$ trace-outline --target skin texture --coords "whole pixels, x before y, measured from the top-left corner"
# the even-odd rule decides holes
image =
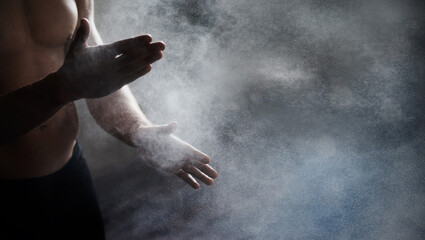
[[[0,137],[0,178],[27,178],[43,176],[54,172],[61,168],[70,158],[78,129],[77,113],[73,101],[85,97],[90,112],[101,127],[109,133],[130,145],[136,147],[142,159],[163,170],[174,173],[194,188],[200,188],[194,177],[209,185],[217,175],[216,171],[209,166],[210,158],[192,146],[171,134],[178,125],[174,122],[164,125],[153,125],[144,115],[126,84],[135,80],[151,71],[153,62],[161,59],[166,44],[160,42],[152,42],[152,36],[146,35],[122,40],[111,44],[103,45],[93,20],[93,0],[17,0],[0,2],[0,110],[0,130],[5,133]]]

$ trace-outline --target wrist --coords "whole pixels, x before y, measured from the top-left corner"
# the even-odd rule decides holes
[[[76,92],[72,91],[72,89],[69,84],[72,80],[70,79],[68,74],[67,74],[61,69],[59,69],[59,70],[49,75],[50,78],[52,82],[52,85],[55,85],[55,87],[58,91],[57,92],[57,96],[58,100],[66,103],[74,101],[83,98],[74,93]]]

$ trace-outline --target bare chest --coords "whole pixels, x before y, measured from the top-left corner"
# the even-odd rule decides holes
[[[66,40],[72,35],[77,25],[78,15],[76,4],[74,0],[14,0],[12,1],[0,1],[0,55],[19,54],[23,51],[27,51],[37,47],[54,48],[65,44]]]

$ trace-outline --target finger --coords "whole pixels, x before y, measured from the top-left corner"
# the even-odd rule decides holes
[[[207,185],[211,185],[214,183],[213,179],[208,176],[201,171],[197,168],[191,165],[186,165],[182,167],[183,170],[188,173],[205,183]]]
[[[151,46],[158,50],[159,51],[164,51],[166,46],[165,47],[165,43],[161,41],[159,42],[151,43],[150,46]]]
[[[147,43],[145,44],[152,42],[152,36],[150,34],[146,34],[146,35],[137,36],[136,38],[138,38],[138,40],[142,43]]]
[[[142,68],[137,70],[137,71],[130,72],[123,76],[124,80],[125,78],[124,84],[127,84],[150,72],[152,68],[151,64]]]
[[[89,37],[90,33],[90,26],[89,22],[86,18],[82,18],[80,22],[80,25],[77,31],[76,31],[74,39],[70,46],[69,51],[73,51],[81,48],[85,46]]]
[[[115,62],[119,65],[126,66],[124,65],[139,64],[150,64],[162,58],[162,53],[161,51],[155,52],[147,52],[147,49],[143,50],[144,49],[140,49],[138,50],[136,49],[132,51],[125,53],[120,56],[115,58]]]
[[[148,61],[152,63],[162,58],[163,54],[161,50],[160,51],[159,46],[155,46],[157,47],[153,47],[136,49],[126,53],[123,55],[123,59],[129,59],[129,61],[138,60],[143,60]]]
[[[118,70],[117,70],[119,74],[125,74],[138,71],[140,69],[145,67],[146,66],[151,64],[161,57],[162,56],[156,56],[152,57],[153,56],[143,59],[135,59],[130,62],[129,63],[127,59],[120,59],[121,57],[117,59],[116,64],[118,68]]]
[[[193,148],[191,155],[194,158],[199,161],[206,164],[210,163],[210,161],[211,161],[209,156],[195,148]]]
[[[112,50],[115,54],[114,56],[121,54],[122,54],[119,58],[123,61],[131,62],[135,60],[145,60],[150,62],[151,63],[158,60],[162,58],[162,50],[166,49],[165,48],[165,45],[160,42],[156,42],[158,43],[153,43],[148,45],[136,46],[130,49],[130,48],[123,52],[123,51],[120,52],[113,48],[110,48],[114,50]]]
[[[149,56],[145,58],[145,60],[150,62],[151,63],[152,63],[159,60],[163,57],[163,55],[162,51],[158,51],[160,52],[156,52],[156,53]]]
[[[218,174],[210,165],[198,162],[198,163],[195,164],[196,167],[204,173],[208,175],[210,177],[214,179],[218,177]]]
[[[128,52],[135,48],[139,46],[143,46],[146,47],[152,41],[152,37],[149,35],[141,35],[143,36],[139,36],[132,38],[125,39],[106,45],[104,45],[114,49],[117,53],[121,53]]]
[[[206,162],[206,158],[203,157],[199,158],[194,157],[194,156],[187,155],[182,159],[184,160],[183,162],[187,165],[193,165],[212,178],[216,178],[218,177],[218,173],[209,165]],[[207,156],[204,154],[200,155],[203,156]],[[208,160],[209,162],[209,157]]]
[[[199,189],[200,185],[199,184],[191,175],[185,172],[181,169],[179,169],[176,174],[179,177],[189,184],[191,187],[195,189]]]

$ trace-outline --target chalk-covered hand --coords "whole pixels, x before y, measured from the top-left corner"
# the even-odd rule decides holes
[[[141,158],[145,160],[152,165],[158,168],[175,174],[186,182],[195,189],[201,187],[195,179],[196,178],[208,185],[212,185],[214,183],[213,178],[217,178],[217,172],[207,163],[210,163],[210,158],[205,154],[186,142],[180,139],[172,134],[178,125],[174,122],[166,125],[155,125],[143,127],[140,127],[137,131],[135,143]]]
[[[151,69],[151,64],[162,57],[162,52],[165,48],[164,43],[160,42],[152,43],[152,37],[148,35],[144,35],[119,41],[109,44],[90,47],[87,43],[90,31],[90,26],[87,19],[82,19],[79,28],[76,32],[67,52],[63,65],[57,72],[60,80],[60,84],[66,89],[70,101],[82,98],[97,98],[105,96],[119,89],[125,85],[148,73]]]

